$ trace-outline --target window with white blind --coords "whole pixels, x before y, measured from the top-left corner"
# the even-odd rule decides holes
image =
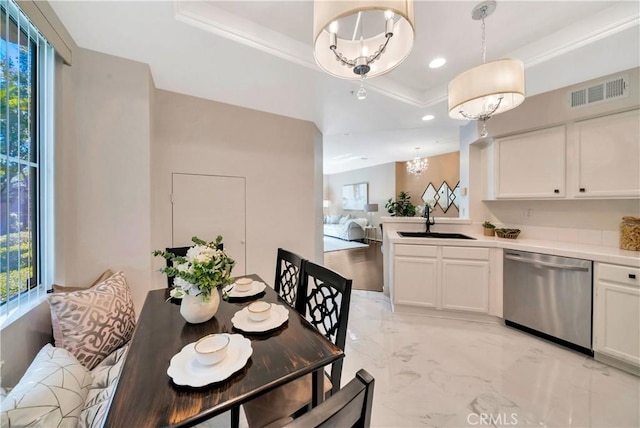
[[[52,221],[51,200],[53,186],[51,182],[52,124],[54,51],[38,31],[21,12],[13,1],[0,0],[0,325],[4,325],[19,313],[41,301],[50,283],[49,253],[47,249]]]

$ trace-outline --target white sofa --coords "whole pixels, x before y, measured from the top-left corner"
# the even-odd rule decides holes
[[[365,237],[364,227],[366,227],[368,223],[367,218],[354,218],[349,215],[337,215],[325,217],[323,228],[323,235],[333,237],[349,241],[358,240],[363,240]]]

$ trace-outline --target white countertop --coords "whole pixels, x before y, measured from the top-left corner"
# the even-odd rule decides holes
[[[497,248],[520,250],[596,261],[635,267],[640,267],[640,252],[624,250],[615,247],[599,246],[574,243],[519,238],[515,239],[506,239],[481,235],[464,233],[465,235],[475,238],[475,240],[459,239],[419,238],[402,237],[393,231],[388,234],[390,242],[396,244],[433,245]]]

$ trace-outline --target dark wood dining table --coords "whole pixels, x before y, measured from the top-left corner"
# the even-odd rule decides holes
[[[322,383],[324,367],[344,357],[343,352],[314,328],[311,324],[280,298],[271,287],[267,286],[264,292],[257,298],[286,307],[289,312],[289,320],[281,327],[268,333],[250,334],[235,330],[231,321],[233,315],[255,299],[222,300],[214,318],[204,323],[194,324],[187,323],[179,313],[179,305],[168,301],[168,289],[152,290],[148,294],[136,326],[115,392],[105,422],[105,427],[140,427],[191,426],[229,410],[238,411],[240,405],[276,387],[313,372],[313,405],[323,400]],[[250,339],[253,352],[245,366],[222,382],[196,388],[175,385],[167,373],[171,358],[186,345],[212,333],[238,333]],[[257,275],[247,275],[255,280],[262,281]]]

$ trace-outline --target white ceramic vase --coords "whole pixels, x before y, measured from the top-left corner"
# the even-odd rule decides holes
[[[180,307],[180,313],[187,322],[194,324],[202,323],[208,321],[215,315],[220,303],[220,297],[217,288],[213,290],[209,299],[203,300],[202,296],[194,296],[187,294],[183,296]]]

